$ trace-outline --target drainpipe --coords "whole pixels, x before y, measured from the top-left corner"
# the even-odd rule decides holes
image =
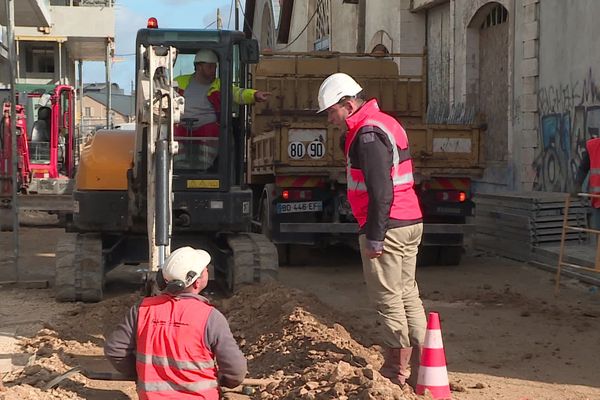
[[[59,84],[63,84],[62,67],[62,42],[59,41],[58,44],[58,82]]]
[[[19,217],[18,213],[19,209],[18,204],[17,189],[18,181],[17,176],[18,162],[17,145],[16,116],[16,55],[14,31],[14,0],[6,0],[5,3],[8,20],[7,27],[7,34],[10,65],[9,69],[11,93],[11,116],[12,172],[12,200],[13,222],[13,233],[14,245],[13,249],[14,259],[15,281],[19,281]]]
[[[109,39],[107,42],[105,63],[106,77],[107,98],[106,115],[106,129],[111,129],[112,125],[112,118],[111,114],[112,106],[112,94],[111,71],[111,61],[110,63],[111,43]]]
[[[358,23],[357,44],[356,48],[358,53],[365,53],[366,41],[365,36],[366,38],[366,0],[359,0],[358,7]]]

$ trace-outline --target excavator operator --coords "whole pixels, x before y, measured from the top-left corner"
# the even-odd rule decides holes
[[[216,75],[218,59],[216,54],[212,50],[204,49],[197,52],[194,58],[194,73],[175,77],[180,93],[185,97],[185,107],[182,119],[182,123],[175,126],[175,138],[180,141],[184,138],[203,138],[199,140],[200,153],[195,155],[195,164],[201,169],[206,170],[214,164],[218,154],[219,116],[221,108],[220,93],[220,80]],[[238,104],[249,104],[266,101],[271,93],[250,89],[245,89],[233,86],[233,100]]]

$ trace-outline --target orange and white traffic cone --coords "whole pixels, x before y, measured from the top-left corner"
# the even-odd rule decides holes
[[[430,312],[429,314],[424,346],[422,352],[416,388],[416,394],[423,395],[427,389],[434,399],[451,399],[451,396],[447,371],[445,354],[443,346],[439,314],[436,312]]]

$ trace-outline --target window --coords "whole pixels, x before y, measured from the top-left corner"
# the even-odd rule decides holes
[[[54,73],[55,69],[54,44],[24,43],[25,61],[25,70],[29,73]]]
[[[506,22],[508,18],[508,10],[501,5],[498,5],[492,9],[492,10],[487,16],[484,22],[481,24],[481,29],[491,28],[490,27],[501,24]]]
[[[314,50],[319,51],[326,51],[330,50],[330,0],[317,0],[316,23],[316,39],[314,45]]]
[[[92,117],[92,108],[90,107],[85,107],[85,117]]]

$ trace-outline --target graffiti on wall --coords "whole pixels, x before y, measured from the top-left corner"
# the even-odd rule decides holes
[[[533,166],[536,173],[533,190],[568,192],[580,189],[574,187],[578,167],[581,163],[586,141],[593,136],[600,136],[600,84],[595,82],[591,68],[583,80],[541,88],[538,94],[538,109],[540,117],[538,150]]]

